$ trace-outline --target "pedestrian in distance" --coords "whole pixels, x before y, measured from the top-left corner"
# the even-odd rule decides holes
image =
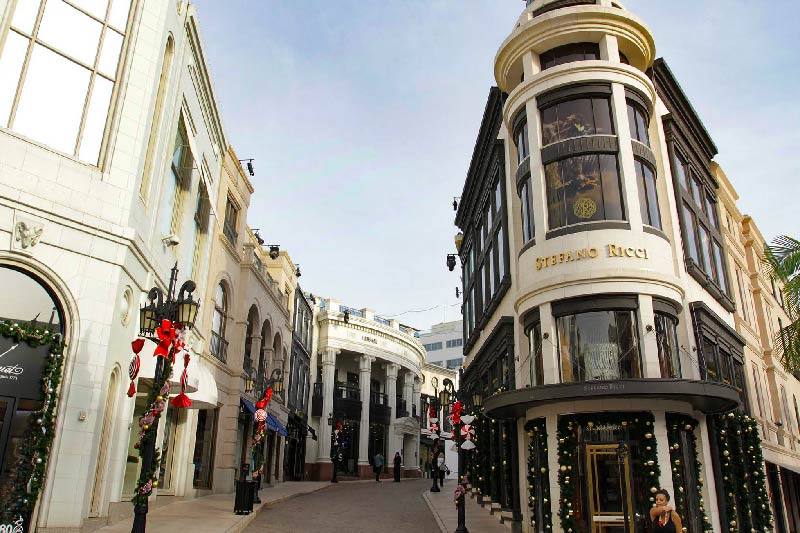
[[[430,474],[430,461],[426,459],[424,466],[423,476],[424,478],[428,478]]]
[[[442,462],[439,467],[439,471],[440,485],[442,486],[444,485],[445,475],[449,473],[449,469],[443,459],[442,458]]]
[[[374,471],[376,478],[376,482],[380,482],[380,475],[382,472],[384,464],[384,458],[382,454],[378,451],[374,457],[374,461],[373,465]]]
[[[402,458],[399,449],[395,454],[393,461],[394,469],[394,482],[400,482]]]
[[[656,506],[650,509],[650,517],[653,526],[651,530],[655,533],[677,533],[682,531],[682,524],[680,516],[676,513],[673,507],[669,505],[670,497],[669,493],[662,488],[655,492]]]

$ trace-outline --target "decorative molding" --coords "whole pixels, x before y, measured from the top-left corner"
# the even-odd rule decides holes
[[[656,158],[651,149],[646,145],[636,140],[631,140],[633,155],[638,158],[642,159],[651,165],[653,169],[657,168]]]
[[[18,220],[14,227],[14,242],[17,243],[14,247],[19,247],[24,250],[35,247],[41,238],[44,230],[43,226],[30,220]]]
[[[527,156],[517,167],[515,175],[518,190],[522,183],[521,182],[531,174],[530,165],[530,156]]]
[[[619,144],[616,135],[588,135],[590,136],[577,137],[554,143],[545,146],[541,151],[543,166],[558,160],[589,153],[594,154],[604,153],[615,154],[619,152]]]

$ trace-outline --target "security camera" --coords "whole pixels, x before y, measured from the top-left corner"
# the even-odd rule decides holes
[[[178,236],[174,234],[170,234],[161,239],[163,240],[162,241],[165,246],[170,247],[180,244],[180,240]]]

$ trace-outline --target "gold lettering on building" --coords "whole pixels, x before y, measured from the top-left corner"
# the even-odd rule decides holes
[[[597,247],[590,247],[575,250],[571,250],[548,256],[541,257],[537,257],[535,261],[535,267],[537,271],[546,268],[552,267],[562,263],[593,259],[599,257],[599,251]],[[647,248],[640,248],[632,247],[616,244],[607,244],[607,257],[610,257],[649,259],[649,254]]]

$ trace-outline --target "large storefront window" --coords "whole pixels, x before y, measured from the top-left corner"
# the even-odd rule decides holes
[[[600,380],[612,380],[641,377],[641,366],[635,314],[633,310],[601,310],[560,316],[557,318],[558,344],[560,355],[562,383],[570,382]]]
[[[579,223],[606,220],[624,220],[624,216],[617,159],[614,154],[588,154],[569,158],[547,164],[545,168],[549,223],[549,228],[553,229]]]
[[[543,145],[565,140],[569,138],[603,134],[608,135],[614,134],[611,117],[610,102],[608,98],[597,97],[599,98],[579,98],[565,101],[542,109],[542,141]]]
[[[207,409],[198,411],[198,415],[195,447],[193,457],[194,469],[193,484],[194,488],[212,489],[214,461],[214,446],[216,435],[218,413],[218,409]]]

